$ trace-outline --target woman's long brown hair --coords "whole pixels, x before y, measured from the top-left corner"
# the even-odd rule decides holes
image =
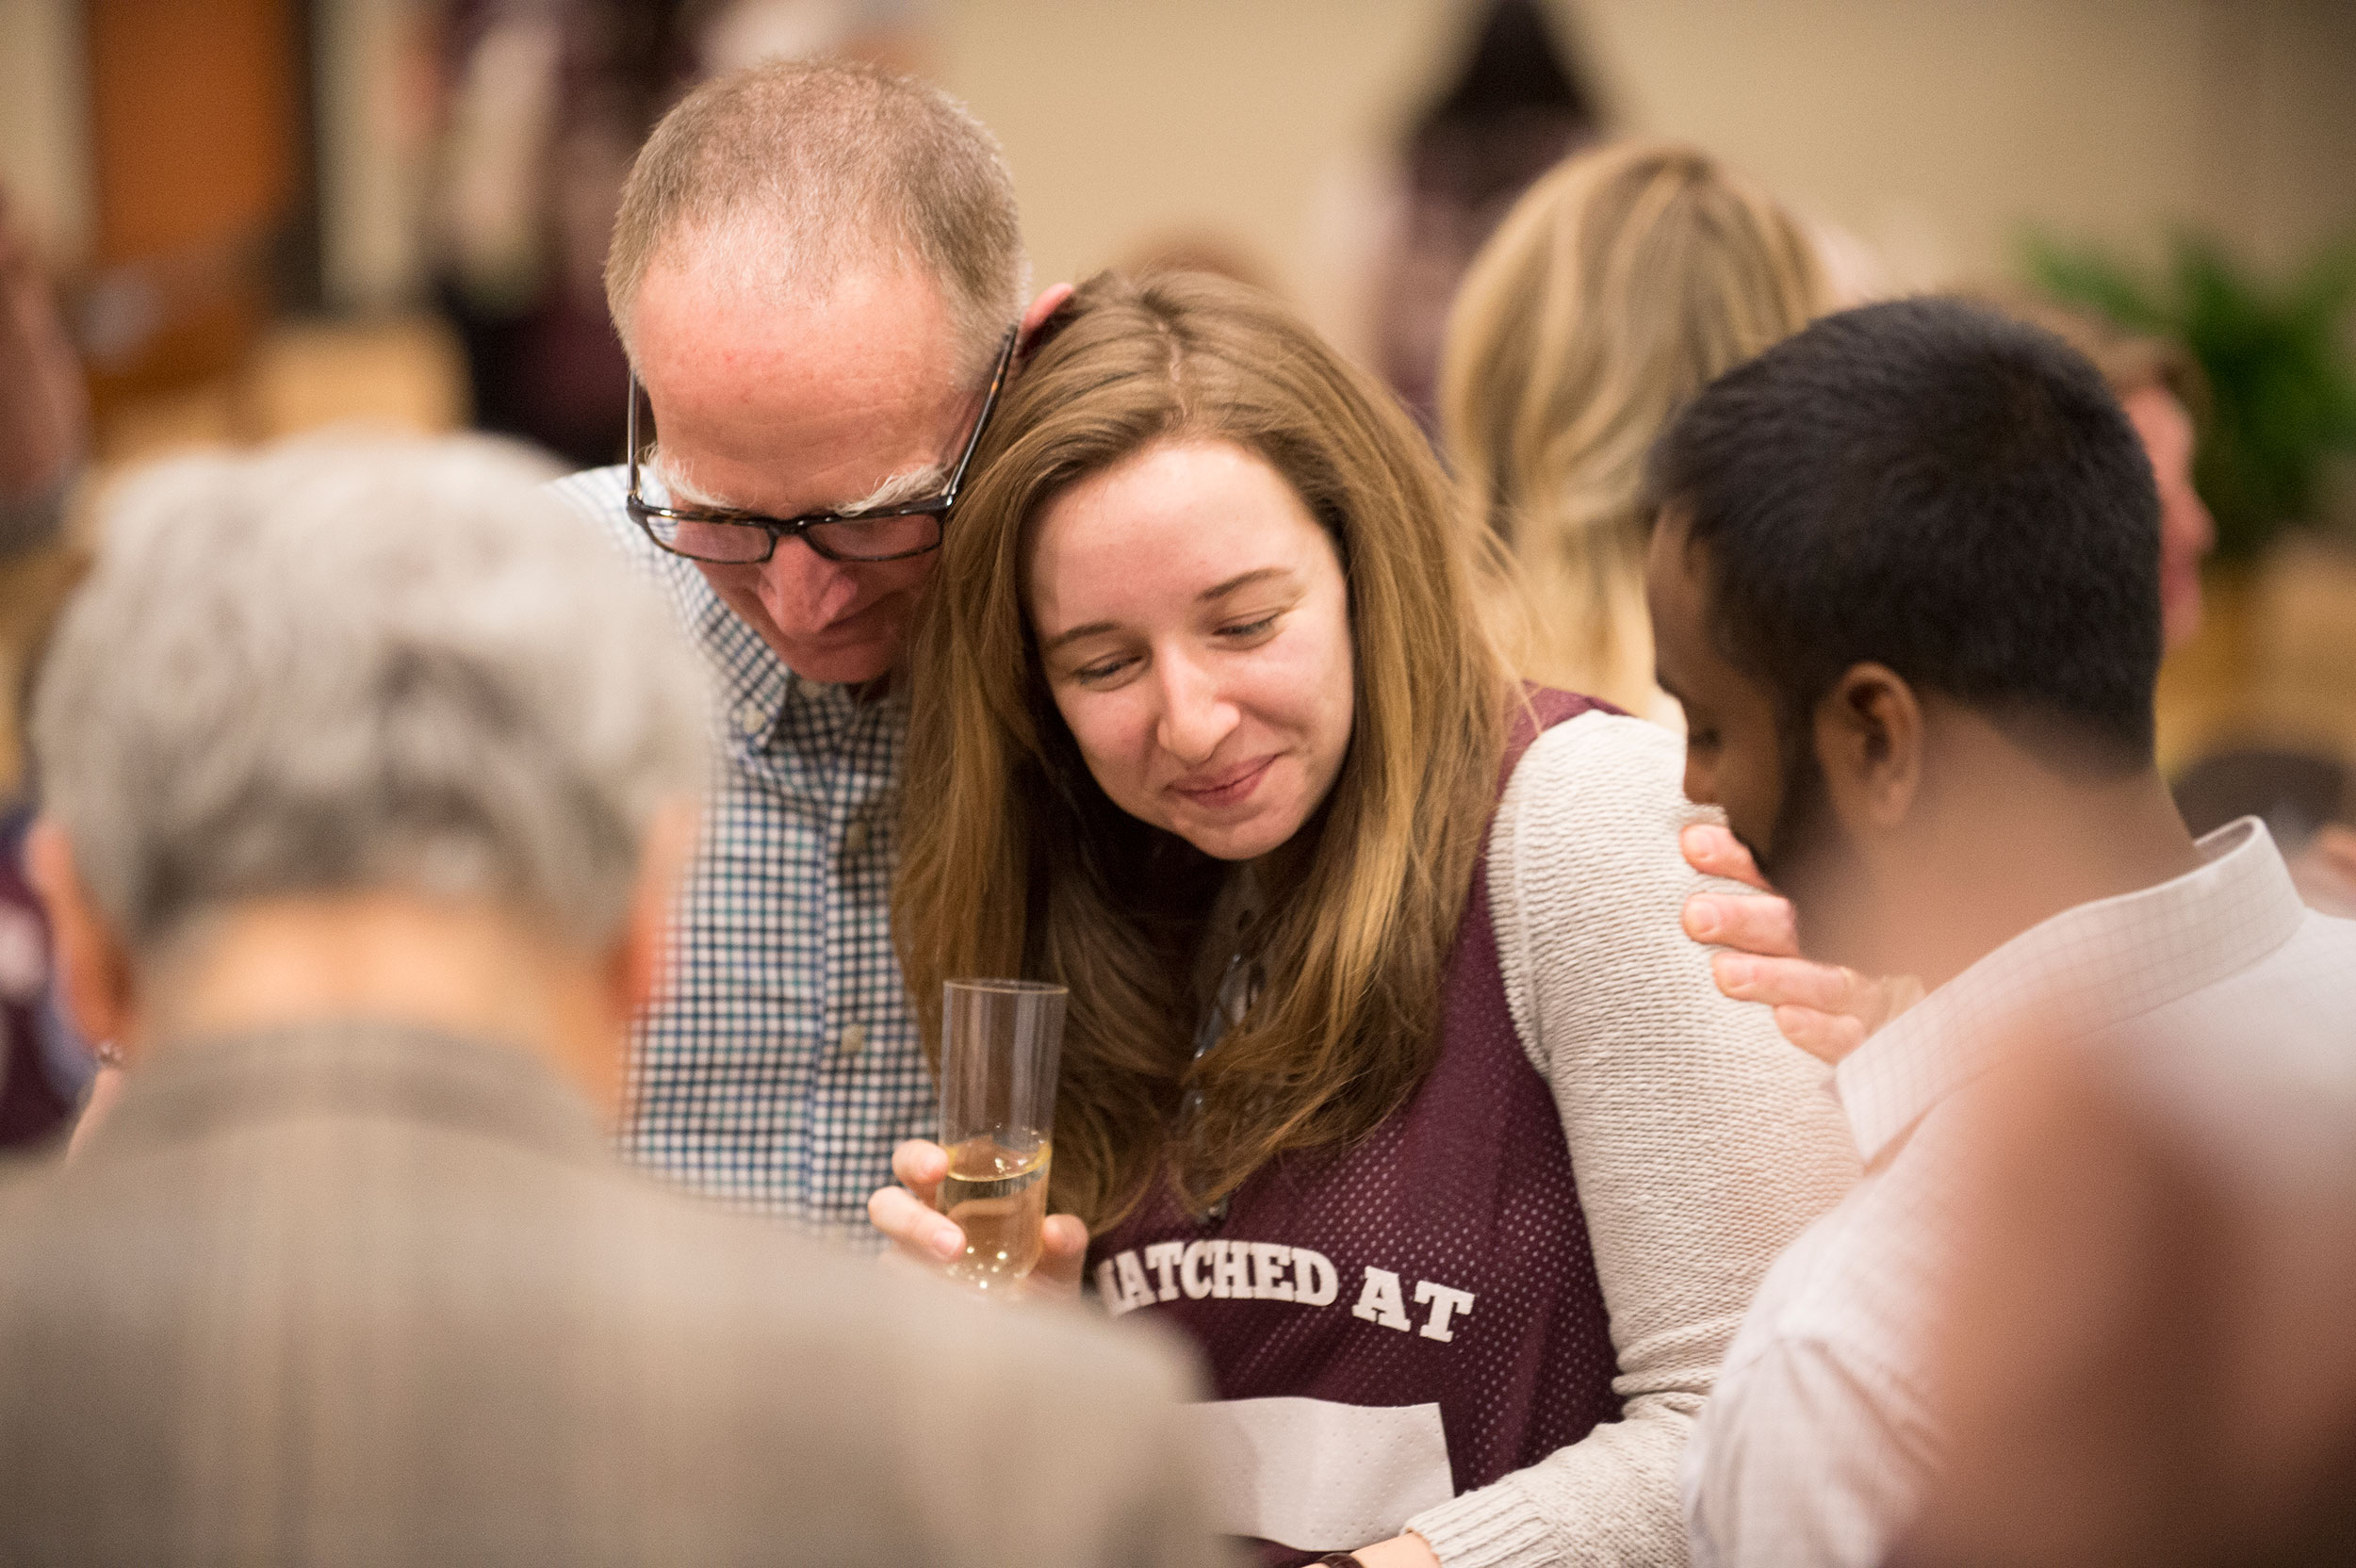
[[[1132,1207],[1154,1178],[1187,1089],[1204,1096],[1187,1157],[1167,1163],[1189,1202],[1217,1200],[1280,1152],[1341,1145],[1366,1135],[1412,1093],[1435,1059],[1443,973],[1493,803],[1509,685],[1476,612],[1446,483],[1422,437],[1385,393],[1270,298],[1215,278],[1171,275],[1137,282],[1104,273],[1080,289],[1008,391],[948,531],[911,650],[912,715],[892,923],[928,1052],[938,1063],[941,981],[956,975],[1023,974],[1071,988],[1055,1128],[1052,1202],[1101,1230]],[[1091,777],[1049,694],[1023,599],[1029,524],[1060,490],[1159,442],[1228,441],[1282,473],[1335,542],[1348,582],[1356,686],[1351,744],[1327,801],[1284,851],[1253,942],[1267,983],[1243,1022],[1196,1062],[1191,970],[1224,866],[1115,808]]]

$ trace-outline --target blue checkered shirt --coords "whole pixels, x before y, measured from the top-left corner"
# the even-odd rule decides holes
[[[614,466],[573,474],[551,486],[663,585],[715,673],[717,768],[698,855],[679,896],[669,988],[639,1026],[633,1054],[634,1118],[622,1135],[627,1153],[694,1189],[859,1245],[880,1241],[864,1217],[868,1193],[890,1181],[890,1151],[902,1138],[935,1135],[938,1105],[891,940],[887,908],[895,851],[898,775],[908,713],[906,693],[860,703],[846,687],[803,680],[716,596],[694,564],[654,547],[625,512],[626,470]]]

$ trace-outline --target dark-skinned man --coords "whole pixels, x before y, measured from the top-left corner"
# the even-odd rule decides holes
[[[1710,385],[1676,422],[1654,456],[1659,518],[1647,573],[1662,683],[1688,711],[1688,794],[1725,807],[1730,829],[1792,908],[1801,956],[1859,973],[1916,975],[1928,994],[1841,1058],[1835,1083],[1867,1170],[1856,1192],[1780,1259],[1753,1306],[1685,1462],[1688,1515],[1697,1564],[1876,1563],[1888,1555],[1943,1462],[1941,1410],[1925,1362],[1950,1277],[1956,1160],[1970,1139],[1974,1085],[2012,1052],[2082,1049],[2186,1108],[2225,1106],[2200,1134],[2250,1156],[2356,1144],[2356,924],[2307,911],[2262,824],[2244,820],[2195,843],[2177,815],[2152,757],[2152,694],[2161,650],[2157,498],[2135,432],[2091,366],[2050,335],[1957,302],[1918,299],[1833,316]],[[2316,1155],[2312,1175],[2356,1201],[2351,1162]],[[2296,1250],[2297,1217],[2284,1211],[2270,1244]]]

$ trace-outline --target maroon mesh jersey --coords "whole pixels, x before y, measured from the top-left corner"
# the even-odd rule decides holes
[[[1218,1399],[1301,1396],[1358,1406],[1439,1405],[1455,1491],[1481,1487],[1579,1439],[1620,1411],[1608,1320],[1556,1103],[1516,1037],[1503,989],[1482,857],[1446,973],[1440,1055],[1414,1097],[1358,1146],[1281,1157],[1249,1178],[1219,1218],[1198,1222],[1164,1187],[1090,1246],[1089,1268],[1110,1311],[1153,1310],[1191,1334],[1204,1352]],[[1532,691],[1536,723],[1519,721],[1506,757],[1506,776],[1541,729],[1604,704],[1557,692]],[[1313,1561],[1316,1553],[1269,1548],[1270,1563]]]

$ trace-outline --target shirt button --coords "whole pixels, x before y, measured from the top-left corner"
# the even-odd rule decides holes
[[[735,710],[734,718],[739,730],[747,738],[759,736],[766,727],[764,716],[754,703],[748,700],[739,704]]]
[[[859,856],[867,846],[870,835],[868,826],[864,820],[856,820],[848,825],[843,835],[843,845],[844,854],[848,856]]]
[[[867,1040],[867,1031],[863,1023],[854,1022],[844,1028],[840,1037],[839,1044],[841,1055],[846,1058],[856,1057],[862,1052]]]

